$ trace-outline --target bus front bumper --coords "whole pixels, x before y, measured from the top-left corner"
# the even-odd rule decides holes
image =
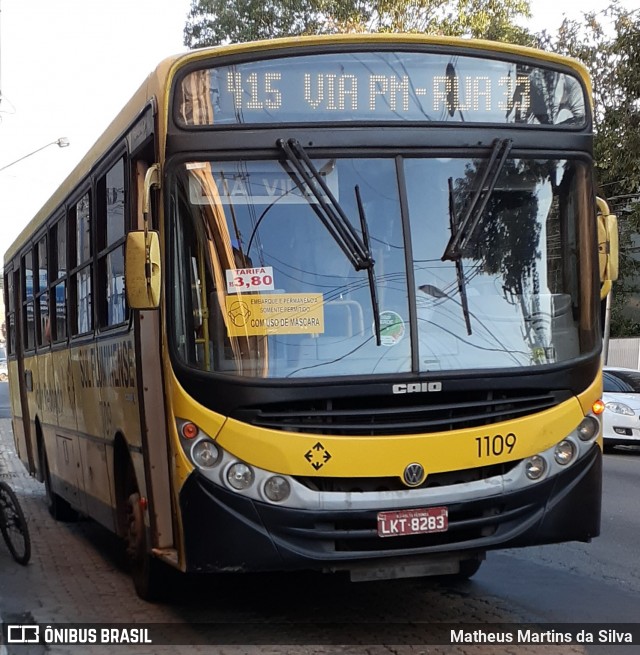
[[[569,541],[588,541],[600,533],[602,458],[601,449],[596,444],[584,457],[564,472],[518,491],[449,505],[449,526],[447,532],[380,538],[377,532],[377,510],[308,511],[259,502],[232,492],[211,482],[196,470],[186,482],[180,494],[187,571],[215,572],[232,571],[341,570],[398,559],[427,561],[453,552],[473,556],[488,550]]]

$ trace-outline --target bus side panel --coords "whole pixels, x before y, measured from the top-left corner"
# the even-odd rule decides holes
[[[103,375],[100,364],[96,356],[96,348],[94,342],[71,349],[71,364],[76,403],[77,432],[81,434],[97,438],[101,433],[101,416],[99,411],[101,398],[99,385]]]
[[[18,363],[16,359],[11,359],[8,363],[9,389],[13,431],[15,448],[19,458],[28,470],[28,462],[26,445],[25,440],[25,433],[22,416],[22,411],[18,375]]]
[[[84,512],[84,506],[80,482],[82,475],[79,445],[77,435],[69,433],[56,432],[54,457],[50,461],[52,484],[54,491],[64,498],[74,507]]]
[[[43,385],[39,364],[39,358],[33,352],[25,357],[24,362],[24,370],[26,391],[27,409],[27,414],[29,422],[29,426],[24,425],[24,415],[23,418],[23,426],[26,432],[25,439],[25,444],[27,449],[27,453],[32,453],[32,460],[27,464],[27,468],[31,474],[35,474],[35,462],[37,449],[36,440],[36,420],[39,410],[38,402],[42,396]],[[28,439],[31,443],[26,443]]]
[[[108,466],[110,461],[107,455],[108,448],[106,443],[88,438],[79,439],[80,457],[85,473],[82,482],[87,514],[110,530],[115,531],[115,521],[113,481],[109,471],[113,470]]]
[[[66,348],[53,351],[51,355],[53,372],[53,385],[58,396],[57,417],[53,426],[43,426],[43,436],[53,491],[65,499],[74,506],[80,508],[80,503],[77,486],[78,465],[76,441],[76,401],[70,363],[70,351]]]
[[[118,434],[123,438],[132,452],[139,451],[141,442],[140,431],[140,411],[137,399],[135,358],[132,332],[121,332],[112,338],[99,340],[94,346],[98,374],[93,384],[99,389],[99,441],[94,441],[83,444],[83,459],[87,473],[84,481],[89,513],[107,527],[116,530],[116,494],[114,472],[114,442]]]
[[[45,351],[38,354],[37,361],[37,367],[38,373],[37,378],[34,382],[35,386],[36,413],[32,414],[39,429],[32,432],[35,445],[35,463],[39,479],[44,480],[42,469],[40,447],[40,436],[43,444],[47,441],[45,435],[51,432],[55,433],[55,429],[58,424],[58,418],[59,408],[63,401],[62,389],[58,386],[55,371],[55,355],[50,351]]]
[[[71,363],[71,351],[65,348],[65,349],[54,351],[53,355],[54,367],[54,383],[60,394],[60,400],[58,408],[57,424],[60,429],[72,432],[76,432],[77,428],[76,411],[76,401]]]

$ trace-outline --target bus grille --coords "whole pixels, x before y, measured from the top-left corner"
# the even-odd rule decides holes
[[[424,553],[430,550],[441,551],[461,547],[469,547],[500,532],[507,533],[514,528],[536,520],[544,509],[544,501],[514,497],[511,501],[499,501],[487,499],[462,505],[449,505],[449,527],[446,532],[403,536],[398,538],[382,539],[377,535],[377,512],[362,512],[356,517],[348,512],[338,513],[325,522],[317,523],[303,515],[292,524],[275,526],[274,522],[270,522],[279,538],[295,544],[298,548],[326,553],[350,553],[360,556],[370,553],[381,554],[392,550],[399,554]]]
[[[391,477],[368,477],[348,478],[326,477],[312,477],[296,476],[296,480],[311,490],[319,492],[336,492],[356,494],[360,493],[379,492],[406,491],[407,487],[399,476]],[[411,489],[424,489],[463,484],[480,481],[507,474],[519,464],[521,459],[507,462],[467,469],[428,474],[422,484]]]
[[[314,434],[356,436],[426,433],[477,427],[498,422],[511,420],[549,409],[572,397],[570,392],[554,392],[511,390],[504,391],[424,394],[401,395],[393,396],[375,396],[299,401],[265,405],[256,409],[244,409],[235,416],[253,425],[265,428]]]

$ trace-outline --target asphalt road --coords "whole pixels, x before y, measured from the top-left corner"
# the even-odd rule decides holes
[[[482,585],[484,591],[508,598],[542,621],[590,622],[595,621],[638,622],[640,615],[640,558],[638,554],[638,536],[640,532],[640,450],[618,449],[615,453],[604,455],[603,506],[600,536],[588,544],[572,543],[535,547],[491,553],[487,564],[474,579],[474,583]]]

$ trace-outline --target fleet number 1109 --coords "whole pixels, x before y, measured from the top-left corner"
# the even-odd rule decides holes
[[[496,456],[500,456],[504,454],[510,454],[516,445],[517,439],[516,434],[509,433],[503,436],[499,434],[491,436],[476,437],[477,453],[478,458],[482,458]]]

